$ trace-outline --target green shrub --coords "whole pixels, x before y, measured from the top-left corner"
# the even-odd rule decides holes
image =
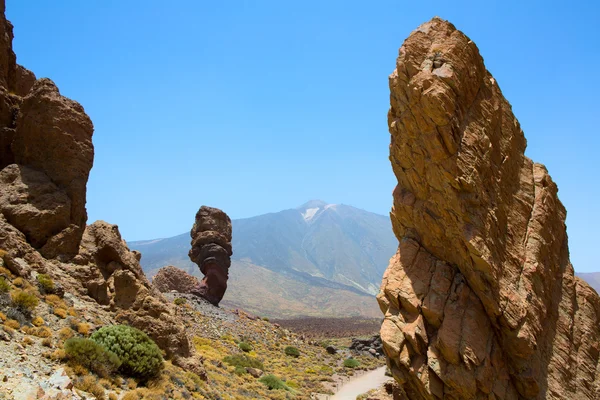
[[[249,343],[245,342],[240,342],[238,345],[238,346],[241,350],[245,352],[249,352],[252,350],[252,346]]]
[[[250,367],[259,369],[264,370],[264,367],[261,361],[255,358],[249,356],[245,354],[235,354],[237,355],[228,356],[224,357],[223,362],[224,362],[232,366],[239,367]]]
[[[187,302],[185,298],[175,298],[174,300],[174,304],[180,306],[178,305],[182,305],[186,303]]]
[[[345,360],[344,359],[343,365],[344,367],[351,368],[355,368],[359,366],[360,364],[361,363],[357,360],[353,358],[349,358]]]
[[[116,354],[106,349],[101,345],[90,339],[78,338],[71,338],[65,341],[64,346],[65,353],[73,363],[81,365],[93,372],[102,377],[108,377],[119,368],[121,362]]]
[[[16,290],[11,293],[11,299],[14,306],[18,309],[23,312],[30,313],[37,306],[39,301],[36,295],[32,293],[21,290]]]
[[[285,354],[289,356],[295,357],[299,357],[300,355],[300,354],[299,350],[295,347],[291,346],[287,346],[284,350]]]
[[[116,354],[121,361],[120,370],[125,374],[138,377],[144,379],[154,376],[160,371],[163,366],[163,358],[160,350],[153,340],[148,337],[145,333],[135,328],[125,325],[104,326],[92,334],[91,339],[105,347],[108,350]]]
[[[49,275],[45,274],[40,274],[36,277],[39,286],[43,291],[47,293],[51,293],[54,291],[55,287],[53,280],[51,279]]]
[[[268,317],[264,317],[261,319],[267,322],[269,322],[270,321]]]
[[[284,390],[291,391],[291,389],[280,379],[276,376],[271,374],[259,378],[259,382],[263,383],[265,385],[271,390],[275,389],[276,390]]]
[[[240,366],[236,366],[235,369],[234,373],[237,375],[241,375],[239,376],[246,374],[247,372],[245,368],[245,367]]]
[[[0,294],[5,293],[6,293],[11,289],[11,285],[8,283],[4,277],[0,276]]]

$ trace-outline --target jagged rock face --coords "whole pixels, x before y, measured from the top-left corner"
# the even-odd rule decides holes
[[[191,292],[206,299],[214,305],[218,305],[225,293],[227,287],[228,273],[231,264],[232,246],[231,248],[232,232],[231,221],[227,214],[216,208],[202,206],[196,214],[195,222],[191,231],[192,245],[189,256],[192,261],[198,265],[201,271],[205,276],[197,290]]]
[[[77,252],[87,219],[85,204],[86,200],[86,185],[93,161],[93,147],[92,143],[93,125],[80,104],[62,96],[52,81],[47,78],[36,80],[33,73],[16,64],[16,57],[12,49],[12,26],[3,13],[0,22],[0,169],[10,168],[3,175],[0,188],[3,193],[0,209],[9,222],[25,234],[29,242],[47,258],[62,256],[66,258],[74,256]],[[0,1],[0,9],[5,10],[4,1]]]
[[[73,259],[74,264],[70,264],[68,273],[85,285],[86,293],[100,304],[107,305],[117,313],[117,319],[144,331],[166,352],[169,358],[184,358],[192,356],[192,349],[182,325],[176,322],[175,310],[147,280],[139,263],[141,257],[140,253],[131,251],[121,237],[117,226],[101,221],[97,221],[87,227],[83,236],[80,253]]]
[[[167,266],[159,270],[152,280],[152,284],[156,289],[162,293],[166,293],[172,291],[176,291],[180,293],[192,293],[200,288],[200,283],[197,278],[174,266]]]
[[[395,70],[390,77],[391,103],[388,119],[391,136],[390,160],[397,179],[391,221],[400,245],[385,274],[378,300],[385,317],[381,332],[385,352],[395,378],[400,383],[406,398],[415,399],[449,398],[454,399],[600,399],[597,375],[600,341],[600,299],[588,285],[574,276],[569,259],[565,222],[566,212],[557,195],[557,188],[544,167],[524,156],[526,141],[519,124],[495,80],[487,70],[475,44],[448,22],[435,18],[414,31],[401,47]]]

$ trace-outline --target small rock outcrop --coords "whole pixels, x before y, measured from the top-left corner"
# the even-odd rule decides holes
[[[518,122],[495,80],[485,67],[476,45],[447,21],[435,18],[414,31],[401,47],[395,70],[390,77],[391,103],[388,119],[391,136],[390,159],[398,184],[393,193],[392,226],[400,244],[384,276],[378,300],[385,317],[381,330],[381,337],[390,368],[406,399],[599,399],[600,298],[585,282],[575,277],[569,256],[565,223],[566,211],[556,195],[558,190],[544,166],[533,162],[524,155],[526,140]]]
[[[184,326],[177,322],[174,306],[168,303],[146,278],[140,265],[141,253],[130,250],[122,239],[117,226],[101,221],[97,221],[86,228],[81,244],[81,251],[73,260],[73,264],[69,264],[69,274],[85,285],[81,288],[82,294],[90,296],[100,304],[109,306],[111,310],[115,311],[117,320],[135,327],[147,333],[168,356],[175,360],[192,356],[193,351],[185,332]]]
[[[12,26],[4,15],[5,2],[1,0],[0,35],[0,210],[8,222],[24,234],[31,245],[47,258],[63,257],[67,259],[77,254],[87,218],[86,209],[86,186],[94,155],[92,142],[93,124],[80,104],[61,95],[52,81],[46,78],[37,80],[33,73],[16,64],[16,57],[12,49]]]
[[[166,293],[171,291],[175,291],[188,294],[197,291],[200,286],[200,283],[197,278],[180,269],[173,266],[166,266],[168,267],[161,268],[152,280],[152,284],[156,289],[162,293]]]
[[[192,240],[189,255],[190,259],[199,266],[200,270],[205,276],[198,287],[192,293],[204,298],[214,305],[218,305],[225,293],[227,287],[228,273],[231,263],[232,248],[231,244],[232,236],[232,227],[230,218],[221,209],[203,206],[197,212],[191,234]]]

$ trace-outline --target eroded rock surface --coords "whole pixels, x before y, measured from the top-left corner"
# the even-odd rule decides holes
[[[173,291],[189,294],[199,289],[200,283],[197,278],[180,269],[173,266],[167,266],[159,270],[152,280],[152,284],[156,289],[162,293]]]
[[[92,142],[93,124],[80,104],[61,95],[52,81],[46,78],[36,80],[34,74],[16,63],[16,57],[12,49],[12,25],[4,16],[5,3],[1,0],[0,35],[0,170],[4,169],[0,181],[0,191],[2,195],[0,209],[10,223],[26,235],[28,241],[47,258],[61,257],[66,260],[77,253],[86,222],[86,185],[93,161],[93,147]]]
[[[414,31],[401,47],[395,70],[390,77],[391,103],[388,119],[391,136],[390,159],[398,184],[395,190],[391,221],[400,245],[385,274],[378,300],[385,317],[381,330],[384,349],[393,373],[407,399],[600,399],[598,364],[600,350],[600,298],[587,284],[574,276],[569,257],[565,223],[566,211],[557,196],[557,188],[544,167],[524,156],[526,140],[518,122],[495,80],[487,70],[475,44],[448,22],[435,18]]]
[[[199,266],[200,270],[205,276],[200,285],[193,293],[206,299],[214,305],[218,305],[225,293],[227,287],[228,273],[231,263],[232,248],[231,244],[232,236],[232,227],[230,218],[222,211],[216,208],[202,206],[196,214],[195,222],[191,231],[192,247],[189,253],[190,259]]]
[[[83,294],[90,296],[100,304],[109,306],[115,312],[117,321],[131,325],[145,332],[167,353],[167,357],[177,359],[191,357],[193,352],[183,325],[176,321],[174,306],[168,303],[146,278],[139,263],[141,257],[140,253],[130,250],[122,239],[117,226],[101,221],[97,221],[87,227],[83,236],[80,253],[73,259],[74,264],[70,264],[68,273],[82,283]]]

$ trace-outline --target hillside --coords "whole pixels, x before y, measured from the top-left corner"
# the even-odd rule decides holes
[[[227,292],[224,299],[225,304],[243,308],[259,314],[272,317],[311,316],[358,316],[379,317],[378,307],[372,295],[378,291],[381,278],[389,260],[395,251],[397,242],[393,235],[389,218],[345,205],[333,205],[314,199],[297,208],[244,219],[233,220],[233,253]],[[167,265],[174,265],[193,275],[201,276],[200,271],[189,259],[190,237],[187,232],[170,238],[128,242],[129,247],[142,253],[141,264],[147,276],[151,277],[161,268]]]

